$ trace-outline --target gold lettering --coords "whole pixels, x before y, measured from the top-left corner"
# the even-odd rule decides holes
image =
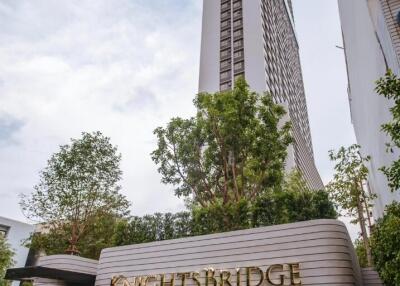
[[[283,265],[281,264],[274,264],[276,265],[271,265],[268,269],[266,274],[267,280],[271,285],[284,285],[285,276],[281,274],[280,276],[279,274],[280,280],[280,284],[276,284],[275,282],[271,280],[272,272],[275,269],[280,268],[280,271],[283,271]]]
[[[166,282],[165,274],[162,274],[161,277],[161,286],[167,286],[167,285],[171,286],[175,286],[175,280],[174,273],[172,273],[171,276],[171,278],[169,282]]]
[[[201,286],[200,279],[199,281],[200,273],[198,272],[192,272],[192,280],[195,281],[196,285],[197,286]]]
[[[210,278],[212,281],[214,282],[212,282],[214,286],[217,286],[217,281],[214,276],[215,272],[216,271],[212,268],[205,269],[206,271],[206,281],[205,286],[209,286]]]
[[[229,280],[231,276],[231,275],[230,271],[221,270],[220,275],[220,286],[225,286],[225,282],[228,286],[232,286],[231,282]]]
[[[290,268],[290,273],[291,281],[292,285],[301,285],[300,272],[300,268],[299,263],[292,263],[294,264],[289,264]]]
[[[241,269],[240,268],[236,268],[236,275],[237,285],[235,286],[241,286],[241,278],[240,274],[241,276],[240,271]]]
[[[251,275],[253,271],[257,271],[258,272],[260,276],[260,280],[259,281],[255,286],[259,286],[263,283],[264,279],[264,274],[262,270],[258,267],[246,267],[246,276],[247,286],[251,286]]]
[[[135,282],[134,285],[137,286],[146,286],[148,278],[148,276],[141,276],[137,277]]]
[[[190,274],[190,272],[187,272],[183,273],[177,273],[177,276],[180,277],[181,277],[181,286],[186,286],[186,278],[190,277],[191,272]]]
[[[121,282],[122,281],[124,286],[125,282],[126,279],[127,281],[127,278],[122,275],[116,275],[118,276],[113,276],[111,280],[110,286],[115,286],[119,284],[119,282]]]

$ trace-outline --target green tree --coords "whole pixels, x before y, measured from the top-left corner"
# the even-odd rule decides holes
[[[14,263],[13,259],[14,253],[9,244],[7,243],[6,238],[1,235],[0,236],[0,286],[8,286],[10,285],[10,281],[5,280],[4,277],[6,273],[6,270],[11,267]]]
[[[275,190],[266,192],[265,194],[256,200],[252,210],[252,227],[273,225],[287,223],[303,221],[315,219],[337,219],[337,213],[334,204],[330,199],[327,192],[323,190],[310,190],[301,175],[299,171],[295,170],[287,175],[282,189]]]
[[[388,123],[382,125],[382,130],[391,138],[392,142],[387,144],[387,151],[392,152],[394,151],[394,148],[400,148],[400,79],[389,70],[384,77],[378,80],[377,83],[376,90],[378,94],[383,96],[386,98],[394,101],[394,105],[390,109],[392,116],[392,121]],[[391,166],[387,167],[387,166],[382,167],[381,169],[388,179],[391,190],[394,191],[398,190],[400,187],[400,158],[393,162]]]
[[[20,203],[23,211],[27,218],[40,222],[46,225],[50,234],[55,236],[63,234],[67,235],[60,238],[59,242],[49,241],[49,243],[64,243],[69,240],[67,253],[74,254],[79,254],[77,247],[79,240],[93,230],[93,225],[103,218],[111,216],[121,217],[127,214],[130,205],[124,196],[119,193],[120,188],[119,183],[122,173],[119,166],[121,155],[117,153],[117,148],[111,145],[109,138],[104,136],[99,132],[92,133],[82,133],[82,139],[71,139],[71,144],[61,146],[60,151],[52,155],[47,166],[40,174],[40,182],[34,187],[34,191],[29,196],[23,195]]]
[[[241,78],[236,81],[234,90],[212,94],[202,93],[196,96],[194,104],[197,109],[197,115],[189,119],[173,118],[165,128],[159,127],[154,132],[158,140],[158,148],[151,154],[154,162],[159,165],[158,171],[162,174],[162,183],[174,185],[177,196],[191,199],[195,205],[206,207],[213,205],[226,205],[240,202],[244,200],[252,201],[263,193],[266,189],[280,184],[284,176],[284,164],[287,153],[287,146],[293,141],[289,135],[290,123],[281,123],[286,112],[282,106],[275,104],[269,94],[260,95],[250,91],[245,79]]]
[[[364,163],[369,161],[370,157],[363,157],[360,152],[360,146],[355,144],[347,148],[341,147],[337,153],[330,151],[329,154],[331,160],[336,162],[335,168],[335,173],[332,181],[327,185],[327,189],[333,199],[347,215],[355,218],[352,223],[359,223],[361,230],[362,239],[364,243],[367,254],[368,262],[368,266],[372,265],[371,249],[370,248],[366,224],[367,220],[371,228],[370,215],[370,209],[373,196],[368,194],[365,190],[363,184],[367,180],[368,170]]]
[[[146,215],[142,217],[134,216],[130,218],[119,221],[113,236],[113,243],[115,246],[135,244],[156,241],[186,237],[193,235],[192,226],[192,218],[190,212],[184,212],[186,211],[174,214],[170,213],[163,214],[159,213],[152,215]]]
[[[367,253],[366,252],[365,245],[362,239],[363,238],[359,238],[355,240],[354,245],[358,260],[361,268],[365,268],[368,267]]]
[[[113,234],[118,224],[121,219],[112,215],[107,215],[103,214],[99,217],[96,217],[91,220],[91,224],[87,226],[87,228],[78,241],[76,246],[80,251],[80,255],[87,258],[95,259],[99,259],[101,250],[114,245],[113,240]],[[65,252],[69,245],[69,241],[65,239],[70,237],[72,230],[72,225],[69,223],[64,223],[62,226],[50,229],[44,225],[41,232],[37,232],[32,235],[29,243],[26,243],[26,246],[38,252],[43,251],[48,255],[60,254]]]
[[[371,237],[372,252],[374,260],[375,266],[385,285],[390,286],[400,285],[400,207],[400,202],[395,202],[386,207],[386,211],[383,218],[379,219],[374,226]]]

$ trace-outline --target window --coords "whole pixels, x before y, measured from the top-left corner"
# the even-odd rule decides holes
[[[230,16],[230,11],[226,11],[221,14],[221,18],[225,18]]]
[[[229,60],[224,60],[226,61],[222,61],[220,65],[222,69],[223,69],[230,66],[231,65],[231,61]]]
[[[221,91],[225,91],[231,89],[231,82],[229,82],[221,84],[220,89]]]
[[[239,48],[243,46],[243,40],[238,40],[234,42],[234,48]]]
[[[230,38],[226,39],[221,41],[221,46],[222,48],[226,47],[230,45]]]
[[[222,10],[229,8],[230,4],[229,6],[230,2],[228,1],[224,3],[223,2],[221,6]]]
[[[230,35],[230,30],[229,29],[221,31],[221,37],[226,37]]]
[[[235,63],[234,68],[235,71],[240,70],[242,70],[244,68],[244,64],[241,60],[241,62]]]
[[[239,37],[243,35],[243,30],[241,29],[237,30],[234,32],[234,37]]]
[[[234,18],[239,17],[242,15],[242,11],[240,10],[238,10],[233,13]]]
[[[220,77],[221,80],[225,79],[229,79],[231,74],[230,71],[224,71],[226,72],[221,72]]]
[[[234,20],[233,25],[234,27],[238,27],[242,25],[242,20],[240,19],[235,21]]]
[[[233,7],[236,8],[240,8],[241,6],[241,1],[237,1],[233,3]]]
[[[235,59],[243,57],[243,52],[241,49],[240,51],[236,51],[234,54],[234,57]]]
[[[229,56],[231,52],[230,49],[225,49],[227,50],[223,50],[220,52],[220,56],[223,57],[221,58]]]
[[[229,23],[229,21],[227,20],[221,22],[221,27],[223,28],[228,27]]]

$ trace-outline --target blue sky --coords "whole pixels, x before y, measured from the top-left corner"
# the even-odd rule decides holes
[[[0,216],[24,220],[18,204],[20,193],[30,192],[34,184],[38,182],[38,172],[45,167],[48,157],[72,137],[79,137],[81,132],[99,130],[111,138],[122,154],[123,192],[133,203],[132,213],[139,215],[159,211],[177,211],[183,208],[183,203],[173,196],[172,188],[161,184],[159,176],[149,154],[155,147],[155,139],[152,133],[153,129],[164,124],[173,116],[189,117],[194,113],[192,100],[197,91],[200,47],[202,0],[122,0],[117,2],[102,0],[35,1],[23,0],[0,0]],[[293,0],[296,26],[299,42],[316,163],[324,182],[328,182],[332,175],[332,166],[327,157],[328,150],[353,143],[354,137],[350,119],[346,90],[347,84],[343,53],[336,45],[341,45],[341,34],[336,0]]]

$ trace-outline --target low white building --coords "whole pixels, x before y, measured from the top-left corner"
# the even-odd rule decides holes
[[[25,240],[28,239],[36,226],[25,223],[3,217],[0,216],[0,235],[6,236],[6,239],[15,253],[13,258],[14,262],[14,267],[25,267],[27,260],[29,252],[28,248],[22,245]],[[16,281],[13,286],[18,285]]]
[[[393,103],[374,92],[376,80],[385,75],[388,68],[392,69],[396,74],[400,76],[399,67],[400,43],[400,25],[397,20],[400,9],[400,0],[338,0],[345,52],[349,83],[348,92],[351,115],[357,141],[362,147],[362,152],[364,156],[368,155],[372,157],[368,167],[370,172],[368,180],[371,192],[377,195],[374,205],[373,214],[375,218],[382,216],[386,205],[395,200],[400,201],[400,192],[391,192],[386,177],[379,169],[384,166],[390,166],[393,161],[399,158],[400,152],[386,153],[386,143],[391,141],[381,130],[381,125],[390,121],[392,117],[389,110]]]

